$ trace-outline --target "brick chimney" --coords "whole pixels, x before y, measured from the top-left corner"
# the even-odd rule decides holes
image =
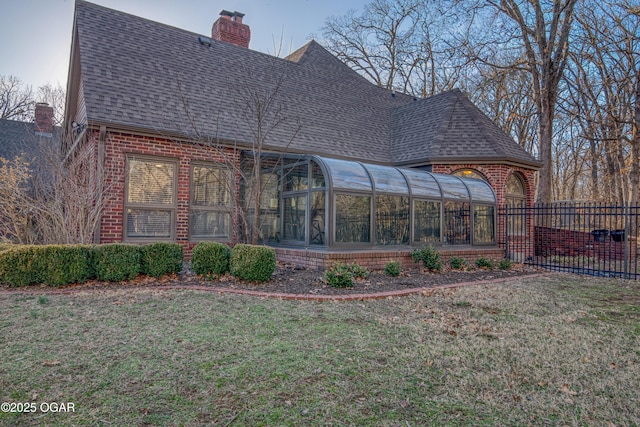
[[[53,108],[47,103],[36,103],[35,110],[35,134],[43,136],[52,136],[53,132]]]
[[[214,23],[212,27],[212,39],[231,43],[241,47],[248,48],[250,40],[250,29],[248,25],[242,23],[243,14],[237,11],[231,12],[224,10],[220,12],[220,17]]]

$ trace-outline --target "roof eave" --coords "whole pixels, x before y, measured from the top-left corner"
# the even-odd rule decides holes
[[[462,165],[475,164],[481,165],[494,164],[499,164],[520,167],[524,167],[528,169],[539,170],[542,166],[542,162],[534,159],[529,160],[507,157],[474,157],[473,159],[467,158],[466,159],[457,157],[438,157],[436,158],[427,158],[395,162],[395,166],[412,167],[430,166],[442,164],[458,164]]]

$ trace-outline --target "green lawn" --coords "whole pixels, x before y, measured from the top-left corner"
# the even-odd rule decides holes
[[[132,290],[84,292],[72,295],[31,296],[16,294],[0,296],[0,402],[36,404],[36,413],[0,413],[0,425],[183,426],[204,425],[235,426],[316,425],[320,426],[531,425],[640,426],[640,283],[551,274],[542,278],[516,279],[505,283],[429,292],[416,296],[365,302],[321,303],[277,300],[191,291]],[[73,403],[75,412],[41,412],[40,405],[53,402]]]

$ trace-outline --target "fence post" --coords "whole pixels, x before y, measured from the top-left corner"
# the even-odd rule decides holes
[[[624,234],[622,238],[623,249],[624,279],[630,279],[630,275],[628,259],[629,254],[628,247],[631,241],[629,237],[630,229],[629,231],[630,213],[629,205],[625,204],[623,208],[624,224]]]

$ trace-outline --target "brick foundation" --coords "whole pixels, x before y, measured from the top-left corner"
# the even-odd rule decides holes
[[[333,250],[317,250],[282,248],[275,248],[278,261],[309,269],[324,270],[336,262],[349,263],[356,263],[371,270],[382,270],[389,261],[399,261],[404,266],[415,266],[416,264],[411,257],[412,248],[395,250],[347,250],[343,251]],[[444,262],[453,257],[459,257],[465,259],[471,263],[482,257],[495,260],[504,259],[504,249],[493,247],[489,248],[458,248],[454,249],[444,248],[437,248]]]

